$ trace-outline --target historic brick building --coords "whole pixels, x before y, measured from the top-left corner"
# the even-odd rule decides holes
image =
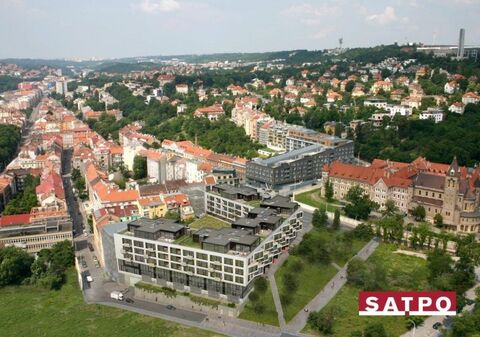
[[[427,221],[433,221],[436,214],[441,214],[445,225],[450,230],[464,232],[480,232],[480,168],[470,169],[459,166],[455,157],[450,165],[430,162],[420,157],[411,163],[402,163],[375,159],[370,166],[366,167],[336,162],[324,166],[322,177],[324,181],[329,180],[332,184],[335,199],[344,199],[351,186],[358,185],[364,189],[371,199],[379,204],[382,209],[388,199],[393,200],[398,208],[405,213],[410,212],[417,206],[425,207]],[[321,193],[325,193],[323,186]]]

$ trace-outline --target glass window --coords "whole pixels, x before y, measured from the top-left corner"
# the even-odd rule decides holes
[[[207,260],[208,257],[207,254],[202,253],[198,253],[197,251],[196,255],[197,259],[206,260]]]
[[[208,263],[203,261],[198,261],[197,260],[196,265],[200,267],[206,268],[208,267]]]

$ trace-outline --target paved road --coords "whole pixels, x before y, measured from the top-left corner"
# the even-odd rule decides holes
[[[442,324],[442,327],[450,328],[452,323],[452,319],[446,316],[431,316],[426,319],[423,324],[415,329],[414,337],[439,337],[443,334],[441,330],[437,330],[433,329],[433,325],[438,322]],[[478,283],[466,292],[466,297],[472,300],[475,300],[475,289],[480,286],[480,283]],[[472,311],[474,308],[474,304],[468,305],[463,308],[463,312],[468,311]],[[413,337],[413,329],[400,336],[401,337]],[[479,276],[477,273],[477,277]]]
[[[310,311],[318,311],[325,307],[345,284],[347,280],[347,271],[346,273],[347,265],[345,265],[315,297],[287,324],[286,331],[296,333],[300,332],[306,324],[308,317]],[[364,246],[355,256],[365,260],[375,251],[379,244],[377,240],[373,239]]]
[[[76,198],[73,192],[71,176],[72,167],[72,163],[73,149],[67,149],[63,151],[62,166],[63,181],[66,199],[69,213],[72,220],[73,229],[75,238],[83,234],[84,224],[83,218],[80,212],[79,206]]]

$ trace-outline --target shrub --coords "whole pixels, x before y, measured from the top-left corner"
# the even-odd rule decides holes
[[[135,287],[151,293],[161,293],[170,298],[176,297],[177,293],[175,289],[170,288],[166,287],[160,287],[153,285],[141,282],[135,283]]]
[[[254,290],[261,294],[265,293],[268,287],[268,283],[265,277],[260,277],[256,279],[254,283]]]

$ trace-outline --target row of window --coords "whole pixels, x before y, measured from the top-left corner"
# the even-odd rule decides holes
[[[423,191],[424,192],[422,195],[422,190],[418,190],[418,195],[421,196],[423,195],[427,197],[431,196],[432,198],[439,197],[437,198],[442,199],[442,193],[435,192]]]
[[[157,248],[159,256],[167,256],[167,254],[161,254],[164,253],[168,253],[172,254],[171,258],[173,258],[173,255],[192,257],[196,257],[196,259],[208,261],[214,261],[228,265],[234,265],[237,267],[244,267],[244,261],[236,259],[214,255],[209,255],[205,253],[191,251],[189,250],[172,247],[161,245],[156,246],[156,245],[152,243],[135,240],[133,240],[133,243],[135,253],[144,255],[144,247],[147,251],[149,250],[154,252],[156,247]],[[132,240],[127,238],[122,238],[122,244],[131,246]]]

